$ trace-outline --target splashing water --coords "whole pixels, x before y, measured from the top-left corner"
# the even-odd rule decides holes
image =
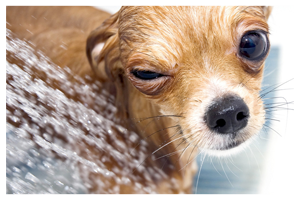
[[[41,52],[34,49],[34,45],[29,42],[15,38],[11,32],[7,30],[6,53],[7,51],[6,74],[6,189],[8,193],[117,193],[129,191],[136,193],[156,193],[158,186],[157,182],[163,179],[170,179],[160,167],[144,161],[152,152],[148,146],[146,141],[134,132],[127,129],[123,122],[115,117],[117,110],[113,103],[115,98],[106,90],[104,85],[88,76],[82,78],[77,76],[67,67],[62,68],[52,63],[50,59]],[[230,188],[242,188],[238,192],[257,193],[256,185],[258,185],[260,176],[256,169],[261,168],[263,162],[252,159],[250,155],[257,155],[256,150],[264,152],[264,148],[254,146],[250,151],[241,154],[231,167],[234,172],[228,166],[234,161],[230,159],[223,164],[211,159],[197,159],[201,171],[201,180],[197,175],[193,183],[199,183],[199,193],[215,193],[212,188],[216,187],[220,193],[227,193]],[[169,193],[179,188],[176,180],[172,178]],[[212,173],[222,174],[216,180]],[[262,145],[257,146],[266,146],[262,140]],[[217,186],[225,188],[221,190]]]
[[[158,180],[167,177],[159,167],[146,167],[142,162],[149,154],[146,142],[141,139],[136,133],[128,130],[115,118],[116,108],[113,104],[114,99],[107,91],[102,89],[102,84],[87,77],[83,79],[75,75],[67,68],[61,68],[52,63],[43,53],[35,50],[33,45],[28,42],[16,38],[8,29],[6,47],[7,51],[6,76],[6,168],[7,193],[86,193],[90,192],[105,193],[118,193],[130,188],[136,193],[155,193],[156,185],[153,180]],[[141,180],[146,180],[147,184],[142,186]],[[132,175],[132,169],[136,169],[136,174]],[[133,148],[139,143],[138,148]],[[112,167],[107,167],[109,162]],[[140,167],[136,168],[140,163]]]

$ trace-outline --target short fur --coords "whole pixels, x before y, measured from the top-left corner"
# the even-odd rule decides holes
[[[263,74],[264,60],[257,63],[250,62],[238,56],[238,48],[241,37],[246,31],[259,29],[269,33],[267,21],[271,11],[270,7],[159,7],[122,7],[118,12],[111,16],[106,13],[93,8],[81,7],[7,7],[7,27],[21,37],[31,41],[57,64],[63,67],[67,66],[80,76],[88,75],[103,82],[113,83],[116,99],[116,105],[118,109],[118,118],[131,120],[134,124],[133,130],[137,131],[142,137],[148,137],[155,151],[161,150],[164,155],[172,153],[180,149],[184,149],[184,154],[178,153],[171,156],[169,161],[175,166],[174,171],[169,173],[170,177],[159,183],[159,193],[173,193],[191,192],[192,182],[196,169],[195,164],[187,164],[197,155],[197,149],[218,155],[219,152],[230,152],[231,150],[222,151],[228,142],[243,143],[258,133],[264,122],[264,114],[263,104],[259,96]],[[207,127],[204,118],[206,110],[216,97],[223,97],[229,94],[239,95],[249,107],[250,113],[248,125],[233,138],[216,134]],[[146,70],[153,70],[168,75],[159,80],[146,82],[135,78],[131,72],[135,68]],[[180,185],[176,191],[167,189],[172,177],[180,181]],[[143,120],[150,117],[158,117],[147,129]],[[120,193],[131,193],[130,188],[126,188]],[[67,51],[60,47],[63,44],[68,45]],[[165,133],[152,134],[163,129]],[[166,128],[175,126],[177,129]]]

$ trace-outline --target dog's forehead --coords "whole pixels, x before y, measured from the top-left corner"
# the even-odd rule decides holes
[[[215,28],[220,28],[223,30],[229,27],[235,26],[238,23],[245,18],[253,17],[264,18],[263,8],[259,6],[247,6],[249,7],[241,6],[167,6],[163,7],[155,6],[142,6],[138,7],[123,7],[120,11],[120,28],[125,29],[134,28],[138,31],[139,28],[151,29],[155,29],[176,28],[182,31],[186,30],[190,31],[195,30],[203,30],[207,32]]]
[[[133,55],[137,58],[139,57],[148,60],[155,57],[157,62],[161,64],[164,62],[169,63],[180,61],[182,57],[189,57],[198,56],[213,49],[214,53],[225,52],[233,46],[238,34],[242,34],[245,28],[254,25],[267,29],[267,25],[264,21],[263,9],[260,7],[228,7],[214,6],[210,7],[206,6],[187,6],[147,7],[124,7],[120,10],[119,23],[119,33],[121,49],[124,54],[128,54],[128,45],[130,49],[129,55],[123,56],[129,58]],[[238,25],[243,24],[243,26]]]

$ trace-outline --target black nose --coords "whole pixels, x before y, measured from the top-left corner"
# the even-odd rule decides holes
[[[247,124],[249,116],[249,111],[248,107],[245,103],[240,97],[231,95],[223,98],[219,98],[215,100],[213,104],[209,107],[206,113],[205,119],[207,124],[210,129],[223,134],[231,133],[235,133],[245,127]]]

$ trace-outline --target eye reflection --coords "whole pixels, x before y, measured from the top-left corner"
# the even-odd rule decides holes
[[[240,54],[243,57],[249,60],[260,60],[263,58],[264,58],[268,51],[268,43],[266,34],[259,31],[252,31],[247,33],[242,37],[239,48]]]

